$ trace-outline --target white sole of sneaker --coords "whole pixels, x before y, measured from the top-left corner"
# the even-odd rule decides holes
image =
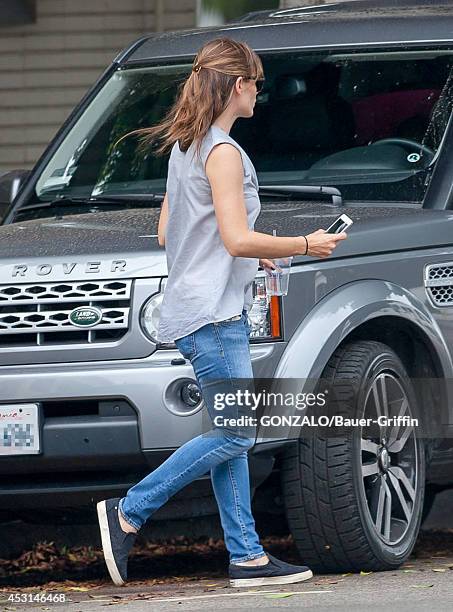
[[[284,576],[254,578],[230,579],[230,586],[235,587],[248,587],[272,585],[296,583],[307,580],[313,577],[312,570],[306,571]]]
[[[114,558],[111,544],[110,533],[107,516],[105,500],[97,503],[97,512],[100,530],[103,553],[109,573],[115,585],[122,586],[125,582],[121,577]]]

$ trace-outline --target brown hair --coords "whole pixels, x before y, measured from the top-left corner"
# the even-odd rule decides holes
[[[265,78],[260,56],[244,42],[240,42],[226,37],[221,37],[209,41],[200,48],[195,58],[190,75],[178,88],[178,94],[174,103],[160,123],[154,126],[135,130],[123,135],[114,145],[130,134],[142,133],[138,150],[144,153],[150,144],[157,138],[161,138],[162,142],[154,151],[159,154],[167,152],[178,139],[181,150],[186,151],[194,140],[198,139],[197,152],[199,153],[202,140],[213,122],[225,109],[228,104],[234,84],[238,76],[249,78]]]

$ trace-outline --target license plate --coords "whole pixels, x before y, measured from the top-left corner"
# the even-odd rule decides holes
[[[41,452],[40,427],[40,404],[31,403],[25,404],[0,404],[0,456],[11,455],[37,454]]]

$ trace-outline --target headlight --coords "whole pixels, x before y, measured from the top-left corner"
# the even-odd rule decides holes
[[[169,343],[159,343],[157,340],[157,333],[160,316],[160,310],[163,297],[165,284],[168,278],[163,278],[161,284],[159,292],[150,297],[145,303],[142,308],[140,318],[140,323],[143,331],[148,338],[153,342],[157,344],[162,348],[176,348],[176,346],[173,342]]]
[[[141,326],[146,336],[155,343],[157,343],[157,331],[160,314],[160,308],[163,297],[163,293],[158,293],[149,298],[142,308],[140,319]]]
[[[264,276],[256,276],[252,286],[253,302],[249,312],[249,323],[251,327],[250,341],[270,341],[277,340],[282,338],[281,316],[281,298],[278,296],[267,296],[265,288],[265,280]],[[157,344],[159,348],[176,348],[175,343],[159,343],[157,340],[157,332],[160,315],[160,310],[163,297],[165,284],[168,278],[162,279],[160,291],[152,296],[147,300],[142,308],[140,319],[142,329],[148,338],[153,342]]]

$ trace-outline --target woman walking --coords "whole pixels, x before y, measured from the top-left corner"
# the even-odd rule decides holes
[[[237,381],[245,381],[246,386],[253,381],[247,314],[252,304],[252,285],[258,266],[272,268],[275,264],[268,258],[302,254],[327,257],[346,234],[328,235],[321,229],[307,236],[279,237],[253,231],[254,223],[261,209],[256,173],[251,160],[229,133],[235,119],[252,117],[257,93],[262,86],[264,75],[260,58],[247,44],[227,38],[217,38],[206,43],[198,52],[192,70],[168,115],[158,126],[135,131],[146,132],[141,146],[147,147],[157,136],[164,140],[157,152],[171,151],[168,168],[167,188],[159,222],[159,244],[165,245],[169,273],[161,308],[158,336],[160,342],[174,342],[183,356],[191,362],[211,421],[220,414],[214,407],[214,396],[221,390],[236,388]],[[126,496],[98,502],[97,508],[105,560],[113,581],[120,586],[127,578],[127,558],[138,531],[152,514],[185,485],[210,472],[230,561],[229,570],[230,584],[235,587],[282,584],[303,581],[312,577],[311,569],[303,565],[293,565],[280,560],[264,550],[257,535],[252,514],[247,453],[256,440],[254,427],[239,428],[218,425],[185,443],[154,471],[128,490]],[[241,416],[241,405],[227,405],[221,414],[224,419]]]

